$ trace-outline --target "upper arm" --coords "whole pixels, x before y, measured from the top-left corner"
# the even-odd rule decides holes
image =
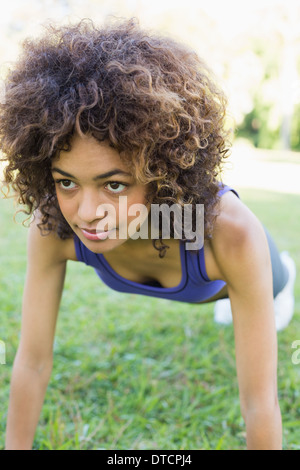
[[[57,316],[64,284],[67,258],[65,247],[68,246],[53,233],[45,236],[42,236],[37,225],[38,219],[31,224],[29,229],[27,247],[27,268],[25,284],[23,293],[21,338],[18,356],[30,366],[35,367],[41,367],[48,361],[52,361],[52,352]]]
[[[274,406],[273,399],[277,400],[277,339],[274,310],[271,262],[267,239],[262,225],[252,212],[238,200],[221,216],[216,229],[216,234],[213,244],[215,258],[226,282],[232,309],[235,338],[237,371],[240,390],[242,409],[247,409],[270,406]]]

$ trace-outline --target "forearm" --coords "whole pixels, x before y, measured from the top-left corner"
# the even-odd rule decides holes
[[[279,405],[275,405],[273,412],[254,411],[248,412],[245,418],[247,435],[247,450],[282,450],[282,426],[281,415]]]
[[[6,438],[6,450],[31,450],[36,429],[38,422],[46,391],[51,372],[52,365],[50,364],[41,371],[29,367],[20,361],[16,361],[14,365],[11,383],[10,398],[7,423]]]

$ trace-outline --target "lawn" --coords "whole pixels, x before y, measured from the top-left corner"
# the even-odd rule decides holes
[[[34,449],[72,449],[76,450],[101,449],[175,449],[245,449],[245,428],[240,413],[235,364],[233,329],[215,324],[213,320],[213,304],[196,305],[115,292],[101,283],[93,270],[81,263],[69,262],[55,341],[54,367],[34,443]],[[0,433],[0,449],[4,447],[4,441],[11,369],[19,338],[22,295],[26,266],[26,229],[14,223],[12,217],[13,210],[11,201],[0,200],[0,240],[1,244],[0,297],[1,312],[0,337],[7,344],[6,365],[0,365],[1,388]],[[296,279],[296,314],[290,326],[279,334],[279,394],[283,420],[285,449],[300,449],[300,366],[292,363],[292,342],[300,339],[300,279]],[[300,229],[300,196],[245,189],[239,191],[241,198],[256,214],[274,237],[280,250],[288,250],[296,261],[299,273],[300,265],[299,237]]]

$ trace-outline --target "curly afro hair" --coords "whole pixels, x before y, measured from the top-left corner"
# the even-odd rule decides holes
[[[5,86],[5,99],[0,106],[0,148],[5,162],[4,183],[14,190],[19,204],[27,206],[26,214],[32,215],[37,208],[42,215],[39,227],[42,232],[56,231],[61,239],[71,238],[74,234],[60,211],[51,172],[51,162],[62,150],[69,150],[74,133],[93,135],[100,142],[105,140],[120,152],[120,156],[131,168],[138,182],[149,186],[149,200],[156,204],[191,204],[194,210],[197,204],[205,204],[205,238],[211,238],[213,225],[218,212],[218,196],[221,165],[228,154],[230,146],[225,125],[227,100],[207,66],[193,51],[169,38],[150,33],[141,29],[136,18],[111,23],[101,28],[96,27],[91,20],[83,20],[75,25],[57,27],[53,25],[48,26],[46,34],[38,39],[28,39],[24,41],[21,55],[7,75]],[[153,244],[163,258],[166,246],[159,237],[162,246],[157,247],[154,239]]]

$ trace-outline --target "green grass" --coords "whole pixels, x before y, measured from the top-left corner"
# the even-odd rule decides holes
[[[93,270],[81,263],[69,262],[55,341],[54,367],[34,443],[34,449],[162,449],[245,449],[245,429],[240,413],[235,364],[233,329],[214,324],[213,318],[213,304],[196,305],[115,292],[100,282]],[[7,349],[7,365],[0,365],[1,388],[0,393],[0,448],[4,447],[5,430],[12,365],[19,339],[22,293],[26,267],[26,229],[12,221],[12,202],[0,200],[0,207],[1,281],[0,302],[1,308],[0,339],[5,341]],[[300,367],[292,364],[292,342],[300,338],[300,280],[296,279],[296,315],[290,326],[279,334],[279,393],[284,429],[284,449],[300,449]],[[241,197],[267,227],[276,241],[280,250],[289,250],[300,269],[299,235],[300,231],[300,197],[247,189],[239,191]]]

